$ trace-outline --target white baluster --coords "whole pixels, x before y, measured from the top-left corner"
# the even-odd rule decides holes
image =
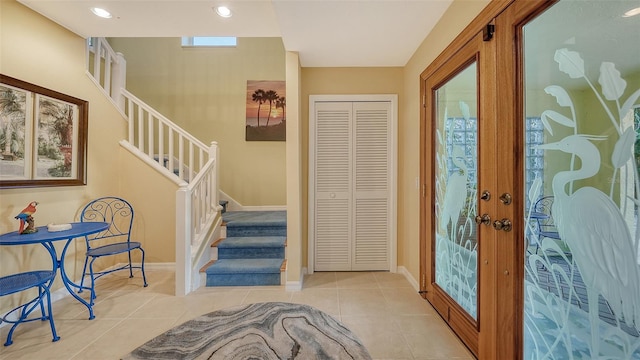
[[[148,125],[147,130],[148,134],[148,154],[152,159],[154,156],[154,125],[153,116],[151,112],[149,112],[148,115]]]
[[[122,53],[118,52],[112,68],[112,97],[115,101],[119,108],[124,111],[125,100],[123,95],[122,90],[126,88],[126,61]]]

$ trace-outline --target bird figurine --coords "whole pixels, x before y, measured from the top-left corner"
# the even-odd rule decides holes
[[[33,225],[34,223],[32,215],[36,212],[36,207],[39,203],[35,201],[31,201],[29,205],[22,210],[15,218],[20,220],[20,226],[18,232],[20,234],[24,234],[36,232],[37,230]],[[28,225],[25,229],[25,224],[26,222]]]

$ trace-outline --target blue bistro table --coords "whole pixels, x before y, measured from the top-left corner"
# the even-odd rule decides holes
[[[2,293],[10,294],[30,288],[34,285],[25,282],[30,281],[40,276],[41,286],[45,287],[48,294],[59,268],[63,284],[72,296],[87,307],[90,321],[94,316],[91,301],[87,302],[76,293],[72,288],[90,290],[90,287],[82,287],[74,283],[67,275],[64,264],[66,252],[73,239],[87,235],[97,233],[108,229],[109,224],[105,222],[80,222],[71,224],[73,228],[63,231],[49,232],[46,225],[39,227],[37,232],[30,234],[20,234],[16,231],[0,235],[0,245],[5,246],[40,244],[49,252],[52,260],[52,271],[33,271],[11,275],[1,278],[11,280],[12,288],[2,289]],[[10,345],[12,332],[19,323],[30,321],[26,318],[37,306],[23,309],[20,318],[14,324],[8,335],[6,346]],[[62,240],[66,241],[60,256],[58,258],[53,242]],[[58,339],[52,321],[52,328],[54,335],[54,342]],[[42,305],[40,298],[46,293],[39,291],[38,299]]]

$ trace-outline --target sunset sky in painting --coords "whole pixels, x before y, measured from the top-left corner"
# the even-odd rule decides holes
[[[286,97],[285,90],[285,81],[259,81],[247,80],[246,107],[246,116],[248,124],[255,125],[255,118],[257,118],[258,102],[254,102],[252,99],[252,95],[256,90],[261,89],[265,91],[273,90],[281,97]],[[268,125],[274,125],[280,122],[282,118],[282,109],[276,109],[275,102],[272,105],[272,117]],[[260,113],[261,125],[265,125],[269,108],[269,103],[267,102],[261,105]]]

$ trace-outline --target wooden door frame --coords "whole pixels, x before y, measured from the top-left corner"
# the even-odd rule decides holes
[[[429,88],[425,87],[426,80],[448,62],[488,24],[495,24],[496,57],[492,60],[497,69],[495,78],[496,96],[492,105],[494,114],[493,129],[485,127],[485,137],[493,131],[498,146],[491,152],[493,157],[500,156],[498,165],[484,171],[495,171],[497,180],[493,193],[496,198],[507,191],[517,200],[512,206],[483,207],[479,201],[479,214],[491,209],[493,218],[524,219],[520,199],[523,192],[523,165],[520,160],[524,142],[520,134],[523,130],[522,112],[523,106],[522,91],[514,91],[522,88],[522,57],[519,34],[522,25],[555,3],[557,0],[531,0],[527,1],[497,0],[490,3],[420,75],[421,108],[420,113],[420,176],[422,189],[420,205],[420,290],[423,297],[429,299],[435,291],[429,280],[434,270],[430,268],[433,258],[431,250],[433,224],[426,219],[432,219],[434,214],[432,191],[428,191],[431,181],[429,175],[433,173],[432,150],[430,145],[433,141],[431,114],[426,107]],[[481,359],[523,359],[523,314],[524,298],[523,294],[524,228],[522,222],[514,221],[514,229],[510,232],[496,232],[492,239],[496,242],[491,253],[485,251],[477,266],[492,275],[481,277],[480,288],[494,290],[489,293],[481,292],[479,302],[479,333],[476,356]]]
[[[483,41],[482,34],[478,34],[459,50],[454,57],[424,81],[426,93],[424,112],[426,119],[431,120],[425,134],[426,143],[423,149],[426,154],[425,179],[429,179],[426,191],[426,202],[432,206],[435,202],[435,187],[432,180],[435,176],[435,160],[434,148],[436,141],[434,137],[435,125],[438,121],[435,89],[439,89],[454,77],[469,66],[475,64],[477,97],[476,99],[478,139],[490,139],[495,138],[495,128],[492,121],[485,121],[485,117],[493,115],[493,103],[495,88],[493,84],[495,60],[493,62],[494,44],[488,41]],[[463,341],[474,355],[478,356],[478,340],[481,325],[485,322],[480,315],[494,313],[488,311],[477,311],[477,320],[472,318],[446,291],[435,283],[435,261],[426,272],[427,291],[425,297]],[[477,278],[479,282],[477,302],[479,308],[491,303],[492,292],[481,292],[487,281],[493,278],[492,273],[493,255],[491,254],[490,237],[494,235],[490,228],[483,226],[478,226],[475,231],[478,243],[477,252]],[[487,190],[494,192],[495,186],[488,183],[495,178],[494,171],[478,171],[478,175],[487,174],[486,179],[478,177],[478,191]],[[477,168],[489,169],[495,161],[494,154],[478,151]],[[429,216],[425,224],[426,234],[434,234],[437,228],[435,216]],[[497,200],[493,199],[489,202],[478,202],[479,213],[492,213],[491,208]],[[426,252],[431,254],[432,260],[435,255],[435,238],[427,236]],[[435,214],[435,209],[431,208],[432,214]],[[478,140],[478,147],[482,142]]]
[[[497,114],[500,114],[499,123],[497,149],[505,166],[498,168],[498,186],[501,192],[507,192],[513,195],[514,202],[511,207],[499,206],[496,213],[497,218],[524,219],[524,206],[522,202],[525,191],[523,152],[525,148],[524,95],[524,70],[522,26],[556,3],[556,0],[530,0],[513,2],[496,20],[496,27],[502,30],[495,33],[499,51],[497,67],[502,70],[498,75]],[[497,239],[497,253],[504,255],[497,258],[497,291],[502,295],[497,297],[496,309],[500,309],[497,318],[497,338],[503,340],[497,347],[496,358],[523,359],[524,292],[525,230],[523,221],[512,221],[513,227],[511,233],[499,232]]]

